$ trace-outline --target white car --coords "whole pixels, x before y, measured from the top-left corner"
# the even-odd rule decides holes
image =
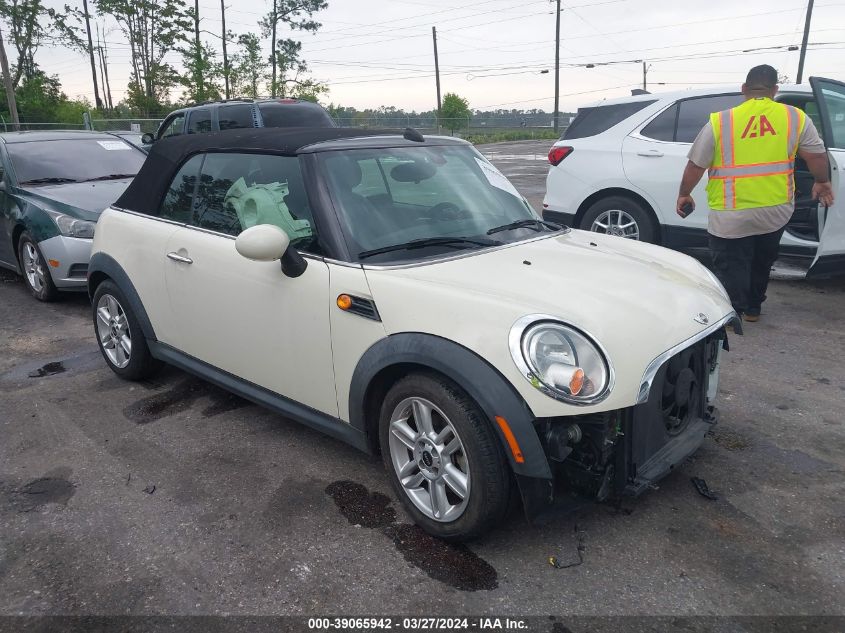
[[[100,216],[88,275],[97,340],[109,368],[126,379],[142,379],[165,361],[366,451],[382,453],[392,483],[414,520],[432,534],[448,539],[469,539],[499,523],[517,487],[529,516],[535,516],[558,495],[566,501],[576,493],[591,500],[643,492],[697,448],[712,423],[720,352],[726,343],[725,325],[737,318],[723,289],[711,273],[692,258],[652,245],[571,230],[542,221],[508,180],[470,145],[458,139],[344,129],[259,129],[192,135],[157,141],[140,173],[120,199]]]
[[[581,109],[561,139],[550,149],[546,196],[543,203],[543,218],[579,228],[663,245],[672,248],[706,247],[708,206],[704,178],[693,192],[697,209],[684,220],[674,210],[689,148],[711,113],[737,106],[743,98],[737,87],[717,89],[711,88],[661,94],[645,94],[605,101]],[[781,85],[776,100],[803,109],[815,123],[829,151],[836,202],[828,211],[810,197],[813,179],[800,157],[796,162],[796,209],[781,242],[781,253],[814,258],[809,274],[819,276],[845,272],[845,179],[841,178],[845,163],[845,84],[828,79],[810,78],[811,85]]]

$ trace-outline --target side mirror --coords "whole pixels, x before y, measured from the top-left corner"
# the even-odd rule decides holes
[[[289,236],[278,226],[267,224],[261,224],[249,228],[240,233],[235,240],[235,247],[239,254],[249,259],[257,261],[272,261],[281,260],[281,269],[286,276],[294,278],[300,276],[307,267],[307,262],[294,248],[289,248],[290,242]]]
[[[141,137],[141,142],[146,145],[150,145],[150,144],[154,143],[155,139],[154,135],[150,133],[144,133]]]
[[[288,247],[290,241],[288,235],[279,227],[267,224],[259,224],[242,231],[235,240],[235,247],[239,254],[249,259],[259,261],[275,261],[281,259]]]

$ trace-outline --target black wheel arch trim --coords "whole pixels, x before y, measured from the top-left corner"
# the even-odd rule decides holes
[[[148,316],[138,293],[128,276],[118,262],[108,255],[98,252],[93,255],[89,263],[88,274],[88,288],[89,296],[92,301],[96,290],[94,282],[101,274],[110,279],[118,286],[125,296],[133,313],[140,325],[143,333],[148,343],[157,341],[154,329]]]
[[[351,379],[349,398],[349,414],[351,426],[365,433],[369,430],[366,417],[368,391],[379,373],[394,366],[411,364],[431,369],[445,376],[460,386],[481,408],[502,443],[505,453],[514,472],[521,476],[548,479],[552,477],[548,461],[533,423],[535,417],[527,404],[509,381],[484,359],[472,351],[452,341],[430,334],[409,332],[391,335],[376,342],[361,356]],[[524,461],[516,462],[502,430],[495,421],[495,415],[505,418],[520,447]]]

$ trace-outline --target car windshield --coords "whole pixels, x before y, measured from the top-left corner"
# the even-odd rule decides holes
[[[318,157],[329,184],[331,196],[340,213],[343,229],[353,259],[380,262],[425,258],[526,239],[539,233],[557,231],[559,227],[544,223],[509,181],[475,149],[467,146],[422,146],[418,147],[364,149],[322,152]]]
[[[35,141],[12,143],[6,145],[18,183],[22,185],[103,180],[112,177],[132,177],[138,172],[146,157],[144,153],[121,139],[70,139]]]

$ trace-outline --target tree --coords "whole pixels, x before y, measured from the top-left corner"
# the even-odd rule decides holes
[[[316,32],[322,24],[311,19],[313,14],[328,7],[328,2],[324,0],[273,0],[273,6],[271,10],[259,23],[262,28],[263,36],[271,38],[271,52],[270,61],[271,67],[270,90],[271,96],[277,96],[279,86],[277,82],[278,72],[279,52],[285,55],[287,45],[277,39],[279,24],[287,25],[289,29]]]
[[[468,101],[454,93],[446,93],[443,98],[441,110],[441,124],[449,128],[453,134],[458,130],[468,127],[469,121],[471,114]]]
[[[239,51],[232,57],[232,63],[230,81],[232,85],[232,91],[233,95],[248,97],[254,99],[260,97],[262,85],[268,80],[268,69],[269,63],[262,53],[261,48],[261,43],[257,35],[250,33],[238,36]]]
[[[84,48],[78,28],[68,21],[68,16],[74,17],[79,15],[79,11],[65,5],[64,12],[45,7],[41,0],[0,0],[0,17],[7,25],[7,38],[17,52],[12,77],[12,85],[18,87],[22,77],[33,78],[37,72],[37,66],[34,60],[35,52],[45,40],[61,43],[77,49]]]
[[[186,72],[178,77],[178,82],[185,87],[184,98],[185,103],[196,103],[211,100],[219,100],[221,96],[221,87],[219,82],[223,75],[222,65],[217,60],[217,53],[206,44],[192,42],[182,50],[183,64]]]
[[[188,39],[186,34],[192,31],[191,15],[182,0],[94,0],[100,13],[111,15],[119,25],[130,46],[132,69],[127,99],[131,105],[147,115],[160,108],[178,78],[176,71],[165,59],[168,54],[179,49]]]

